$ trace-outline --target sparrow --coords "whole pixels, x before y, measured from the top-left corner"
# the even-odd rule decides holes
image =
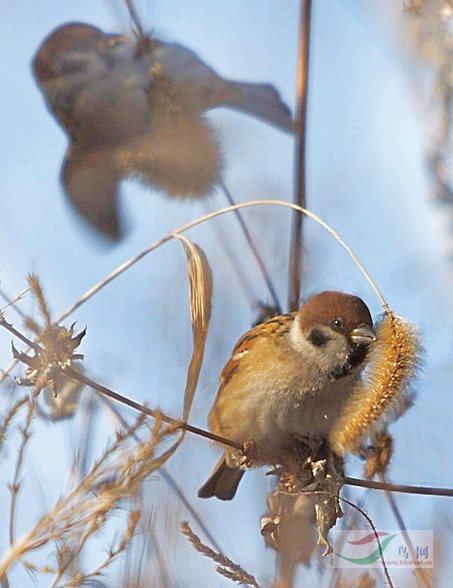
[[[309,447],[328,442],[329,434],[354,388],[366,363],[368,346],[376,339],[370,310],[361,299],[352,295],[335,291],[324,291],[308,299],[297,312],[280,315],[249,330],[237,343],[221,374],[220,387],[209,415],[209,425],[212,432],[237,443],[253,447],[253,465],[269,464],[274,466],[284,463],[300,441]],[[208,479],[198,492],[198,496],[204,498],[215,496],[223,501],[233,499],[244,472],[243,460],[236,450],[226,448],[225,453]]]
[[[60,26],[43,41],[32,61],[34,76],[51,112],[67,134],[69,143],[61,174],[64,190],[77,211],[96,229],[111,239],[119,239],[123,233],[118,211],[118,186],[123,177],[136,177],[146,185],[176,198],[202,197],[210,193],[221,178],[223,160],[219,141],[213,128],[205,116],[205,112],[216,107],[228,107],[256,117],[285,131],[292,132],[294,128],[291,112],[272,85],[238,82],[222,78],[195,53],[182,45],[164,42],[152,37],[127,38],[117,34],[108,34],[93,25],[75,22]]]

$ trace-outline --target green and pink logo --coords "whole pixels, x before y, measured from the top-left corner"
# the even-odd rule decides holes
[[[399,530],[374,532],[359,530],[350,530],[346,531],[333,531],[333,567],[349,568],[360,567],[378,567],[382,565],[382,556],[388,568],[405,568],[422,567],[426,568],[433,567],[433,556],[432,552],[433,544],[432,531],[408,531],[406,538]]]
[[[372,550],[368,555],[360,557],[348,557],[340,553],[336,553],[337,556],[345,560],[358,565],[367,566],[381,559],[381,553],[383,554],[385,550],[393,539],[399,535],[397,533],[393,534],[385,532],[369,533],[361,538],[354,541],[347,541],[347,544],[354,546],[370,546]]]

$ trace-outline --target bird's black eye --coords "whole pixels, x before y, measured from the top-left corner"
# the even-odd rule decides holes
[[[334,318],[332,322],[332,326],[335,330],[340,331],[344,331],[344,324],[342,320],[340,318],[336,317],[337,318]]]

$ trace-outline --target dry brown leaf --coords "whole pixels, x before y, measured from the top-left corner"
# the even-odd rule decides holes
[[[187,371],[186,384],[184,393],[183,420],[187,422],[195,393],[202,364],[211,315],[212,285],[212,272],[203,250],[184,236],[176,234],[175,238],[181,240],[187,256],[188,266],[190,309],[193,339],[193,350],[191,360]]]

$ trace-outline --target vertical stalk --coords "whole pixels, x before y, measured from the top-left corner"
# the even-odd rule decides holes
[[[135,6],[134,0],[124,0],[131,19],[133,25],[139,38],[145,37],[145,34]]]
[[[235,210],[234,212],[236,216],[247,243],[257,264],[259,271],[261,274],[268,290],[269,296],[277,314],[282,314],[283,311],[275,288],[271,278],[268,272],[265,264],[260,254],[257,246],[251,234],[240,210]],[[220,185],[230,205],[235,205],[236,203],[222,179]]]
[[[416,560],[416,553],[408,532],[407,528],[400,512],[397,506],[396,501],[392,493],[388,490],[384,490],[386,500],[402,534],[410,553],[411,559]],[[414,574],[417,578],[419,586],[426,588],[432,588],[433,585],[427,573],[423,568],[416,566]],[[378,474],[378,480],[382,483],[386,483],[385,475],[382,472]]]
[[[310,27],[312,0],[301,0],[300,9],[300,24],[298,58],[297,99],[296,127],[297,137],[295,157],[295,183],[296,187],[294,202],[301,207],[306,208],[306,134],[309,58]],[[302,264],[303,232],[303,215],[294,212],[292,219],[292,224],[290,246],[288,297],[289,311],[298,310],[300,299]]]

